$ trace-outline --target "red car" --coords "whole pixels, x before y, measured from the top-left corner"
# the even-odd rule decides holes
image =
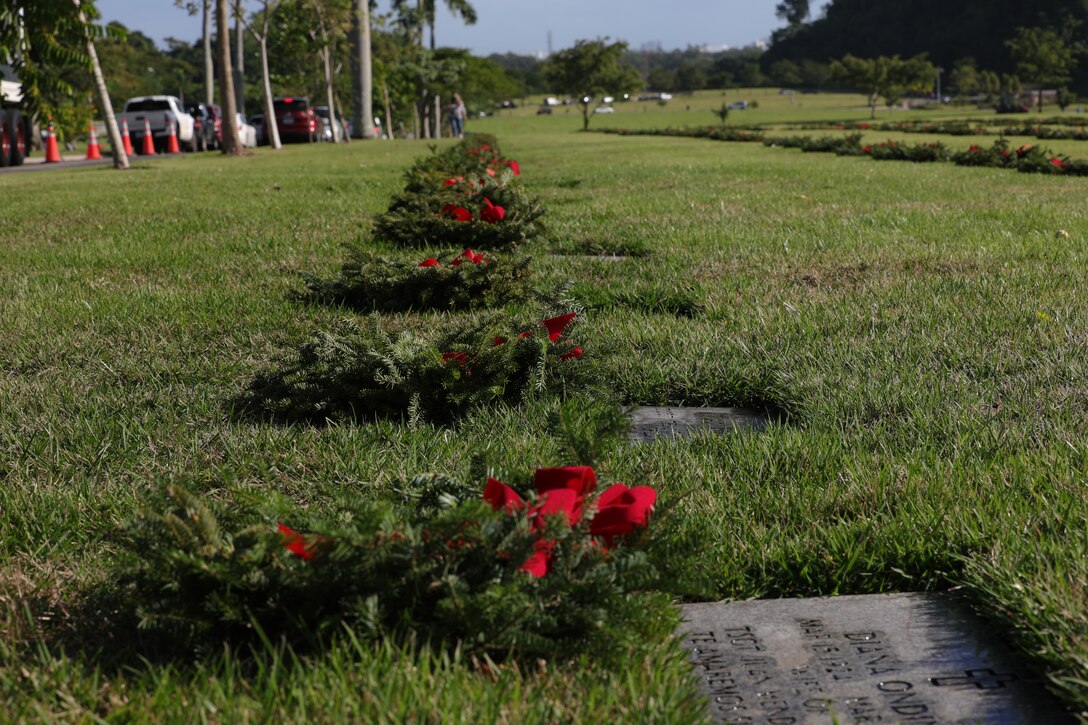
[[[313,142],[319,140],[320,121],[316,115],[307,98],[288,98],[274,99],[273,107],[280,139],[284,142],[296,141]]]

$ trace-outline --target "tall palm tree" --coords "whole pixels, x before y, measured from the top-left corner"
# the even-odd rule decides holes
[[[130,167],[113,109],[106,82],[104,78],[91,32],[88,27],[86,34],[86,50],[90,63],[96,91],[99,101],[99,105],[104,117],[111,146],[114,168],[124,170]],[[81,0],[73,0],[74,4],[78,11],[79,21],[87,27],[87,20],[81,5]]]
[[[467,25],[472,25],[476,23],[478,18],[474,7],[466,0],[444,0],[445,4],[452,14],[459,17]],[[436,0],[423,0],[423,14],[430,31],[430,50],[436,50],[435,29]]]
[[[243,151],[236,117],[237,108],[233,85],[229,27],[229,0],[216,0],[217,46],[219,65],[219,83],[223,113],[222,132],[222,150],[225,155],[241,155]]]
[[[422,48],[424,40],[424,25],[430,28],[430,47],[433,51],[436,47],[435,30],[436,0],[393,0],[392,7],[401,19],[401,23],[409,28],[418,27],[418,41]],[[477,23],[478,17],[474,8],[468,0],[444,0],[447,7],[455,16],[459,16],[467,26]]]
[[[374,138],[372,98],[373,93],[371,53],[371,34],[369,10],[369,0],[352,0],[352,38],[353,42],[352,59],[353,81],[353,135],[357,138]]]

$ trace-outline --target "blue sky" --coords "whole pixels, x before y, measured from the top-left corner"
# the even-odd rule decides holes
[[[775,0],[612,0],[473,0],[480,19],[475,26],[466,27],[448,13],[440,1],[436,28],[438,44],[465,48],[482,55],[498,52],[532,53],[546,50],[550,30],[554,50],[570,46],[575,40],[603,36],[625,39],[635,50],[647,43],[660,43],[664,49],[684,48],[690,45],[743,46],[768,37],[773,29],[782,24],[774,16]],[[200,37],[200,18],[190,17],[170,0],[96,0],[104,21],[119,20],[129,28],[141,31],[161,44],[168,35],[191,41]],[[814,0],[814,14],[818,14],[829,0]],[[251,0],[248,4],[253,10],[259,4]],[[388,1],[380,0],[381,7],[387,7]]]

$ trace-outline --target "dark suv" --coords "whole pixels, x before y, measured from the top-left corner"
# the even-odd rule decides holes
[[[320,122],[309,103],[307,98],[289,98],[274,99],[273,106],[280,138],[285,142],[297,141],[308,142],[318,141],[319,137]]]
[[[194,119],[194,125],[195,147],[197,151],[204,151],[219,148],[219,142],[214,114],[207,104],[197,103],[189,106],[187,110]]]

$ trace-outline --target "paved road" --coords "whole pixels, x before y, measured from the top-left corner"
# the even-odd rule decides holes
[[[101,160],[88,161],[84,159],[71,157],[58,163],[45,163],[39,154],[38,156],[26,159],[23,166],[0,168],[0,175],[16,173],[62,169],[69,169],[82,167],[106,165],[112,163],[112,158],[105,158]]]

